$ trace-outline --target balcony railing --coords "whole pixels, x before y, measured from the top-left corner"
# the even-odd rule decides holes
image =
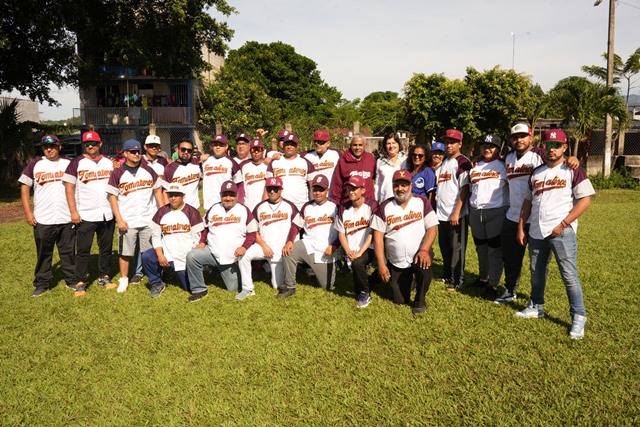
[[[95,107],[91,108],[73,108],[73,114],[74,118],[80,118],[80,122],[84,125],[112,125],[117,126],[159,124],[190,124],[189,110],[188,107],[150,107],[145,109],[141,107]]]

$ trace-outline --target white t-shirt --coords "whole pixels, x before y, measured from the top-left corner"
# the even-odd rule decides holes
[[[244,244],[246,237],[248,233],[255,233],[257,230],[257,223],[249,210],[239,202],[232,208],[227,211],[220,202],[215,204],[210,208],[205,217],[205,222],[208,229],[207,242],[209,249],[218,262],[223,265],[233,264],[239,259],[233,255],[235,250]]]
[[[509,208],[506,215],[507,219],[514,222],[518,222],[522,205],[528,190],[530,176],[535,168],[545,163],[544,156],[544,150],[535,146],[519,159],[515,150],[507,155],[505,161],[509,186]]]
[[[471,170],[469,174],[470,186],[470,195],[469,200],[470,206],[476,209],[492,209],[507,206],[509,202],[507,176],[505,165],[503,161],[496,159],[487,163],[483,160],[477,164]]]
[[[243,185],[243,190],[244,200],[241,202],[252,211],[263,199],[264,190],[266,181],[266,176],[268,165],[264,162],[256,165],[251,159],[240,164],[240,173]]]
[[[350,200],[345,206],[339,206],[336,222],[334,226],[339,233],[344,233],[350,249],[354,251],[360,251],[371,232],[370,223],[373,215],[377,208],[377,203],[371,199],[365,199],[364,203],[356,210]],[[369,247],[373,249],[373,241]]]
[[[202,164],[203,178],[203,191],[204,209],[207,210],[220,201],[220,191],[222,183],[228,180],[231,180],[236,183],[240,183],[241,179],[240,170],[238,165],[231,157],[225,156],[218,158],[211,156]]]
[[[18,180],[20,183],[34,188],[34,215],[37,223],[46,225],[65,224],[71,222],[69,209],[66,198],[64,185],[62,181],[65,171],[70,163],[69,159],[60,157],[57,161],[49,161],[43,156],[33,159],[25,168],[22,174]]]
[[[84,154],[73,159],[69,164],[62,179],[66,183],[70,183],[75,185],[76,200],[76,206],[79,214],[83,221],[97,222],[113,219],[113,214],[108,199],[106,190],[109,179],[113,169],[113,161],[107,157],[101,156],[94,160]]]
[[[258,225],[258,230],[262,238],[272,250],[274,254],[270,261],[277,262],[282,258],[282,250],[285,245],[293,223],[299,226],[303,224],[296,206],[283,198],[279,203],[272,204],[267,200],[260,202],[254,209],[253,214],[257,221]],[[298,240],[297,233],[293,241]]]
[[[338,231],[334,228],[337,212],[337,205],[332,201],[328,199],[320,206],[315,201],[306,203],[301,210],[301,216],[304,222],[304,232],[302,240],[309,255],[313,255],[315,263],[330,263],[334,262],[335,250],[331,257],[324,256],[324,252],[328,246],[335,242],[338,237]]]
[[[153,191],[162,188],[162,181],[150,166],[141,163],[135,175],[130,172],[124,165],[114,170],[111,175],[106,190],[109,194],[117,196],[118,207],[123,220],[126,221],[130,228],[135,228],[144,227],[149,225],[153,216],[157,209]]]
[[[309,191],[307,182],[313,180],[314,167],[308,160],[298,155],[297,155],[289,160],[283,156],[279,159],[270,161],[267,171],[267,178],[272,177],[278,177],[282,179],[283,185],[282,197],[293,203],[300,210],[303,205],[309,201]]]
[[[469,171],[471,168],[471,164],[468,158],[461,154],[454,158],[446,158],[443,162],[439,177],[437,183],[437,217],[439,221],[450,221],[450,217],[453,212],[458,201],[461,189],[465,186],[469,184]],[[460,212],[460,217],[468,214],[468,206],[465,202]]]
[[[187,254],[199,243],[200,237],[204,227],[203,219],[197,209],[186,203],[182,209],[174,210],[168,205],[163,206],[154,214],[150,227],[152,231],[152,243],[154,248],[162,247],[165,256],[169,262],[174,262],[174,269],[177,271],[185,271]]]
[[[165,167],[163,183],[167,190],[170,183],[178,183],[182,185],[185,193],[184,202],[196,208],[201,207],[198,192],[200,179],[202,178],[201,168],[194,158],[190,163],[184,164],[178,161],[171,163]]]

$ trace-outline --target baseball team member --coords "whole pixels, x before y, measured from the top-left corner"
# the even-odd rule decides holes
[[[96,235],[99,249],[98,276],[98,285],[110,289],[116,288],[109,275],[114,231],[113,214],[107,197],[106,188],[113,169],[113,161],[100,153],[102,142],[97,132],[89,131],[81,135],[85,153],[77,157],[70,162],[62,179],[65,185],[65,195],[69,207],[71,222],[76,225],[76,246],[75,273],[76,288],[75,296],[81,297],[86,294],[88,263],[94,234]]]
[[[124,142],[123,153],[125,157],[125,162],[121,167],[114,170],[109,179],[106,191],[109,195],[109,202],[119,230],[119,261],[120,277],[117,292],[125,292],[129,284],[128,274],[130,261],[135,254],[138,244],[141,254],[152,248],[150,222],[157,209],[157,205],[164,205],[164,196],[162,190],[162,181],[151,167],[141,163],[142,154],[140,141],[135,140],[128,140]]]
[[[313,201],[305,204],[302,208],[300,218],[303,223],[294,221],[285,246],[283,250],[285,275],[284,280],[284,285],[280,286],[276,298],[285,298],[294,294],[296,290],[296,272],[298,263],[302,261],[308,264],[313,271],[321,287],[328,291],[335,282],[335,252],[339,245],[338,233],[334,226],[338,206],[332,201],[328,199],[328,179],[323,175],[317,175],[311,183],[314,197]],[[294,242],[300,227],[304,227],[304,233],[302,239]]]
[[[373,247],[373,239],[370,226],[371,219],[377,208],[377,203],[373,200],[366,197],[365,181],[362,177],[355,175],[350,177],[346,184],[350,200],[347,204],[339,206],[335,227],[338,232],[338,237],[347,259],[347,263],[351,268],[353,272],[354,289],[358,308],[366,308],[371,301],[369,279],[367,272],[368,266],[375,258]]]
[[[178,159],[165,167],[164,174],[164,185],[166,186],[171,183],[178,183],[182,185],[185,192],[185,202],[196,209],[200,207],[200,203],[198,191],[199,184],[202,174],[200,166],[197,159],[193,158],[193,142],[189,140],[184,140],[179,142],[177,149]]]
[[[203,269],[205,265],[210,265],[218,268],[228,291],[237,291],[239,287],[239,278],[238,259],[242,257],[255,241],[257,223],[249,210],[243,205],[238,202],[238,187],[233,181],[227,181],[222,184],[220,191],[221,201],[213,205],[206,214],[205,219],[206,227],[201,236],[200,242],[187,256],[187,268],[192,294],[189,298],[189,302],[196,302],[207,296],[208,292],[203,275]]]
[[[259,225],[255,243],[251,246],[239,261],[239,266],[242,283],[242,292],[236,296],[237,300],[254,294],[254,286],[251,274],[252,270],[251,265],[252,260],[269,260],[270,266],[272,287],[276,289],[284,284],[284,271],[282,255],[288,236],[294,222],[300,224],[301,220],[297,208],[292,203],[282,198],[283,186],[281,178],[267,178],[266,186],[267,200],[260,202],[253,211],[253,215]],[[297,233],[292,239],[297,240]]]
[[[432,276],[433,244],[436,238],[438,221],[429,201],[425,197],[413,195],[411,191],[411,173],[406,170],[399,170],[394,173],[393,180],[394,197],[381,203],[372,218],[371,225],[373,232],[374,247],[380,278],[385,282],[391,282],[394,304],[409,304],[413,278],[416,282],[416,294],[412,310],[413,314],[421,314],[427,310],[426,293],[429,288]]]
[[[315,173],[324,175],[328,180],[330,185],[335,168],[341,156],[340,152],[331,148],[330,136],[328,131],[324,130],[315,130],[313,140],[316,148],[307,152],[302,156],[306,159],[314,166]],[[311,194],[309,200],[313,199]]]
[[[65,282],[67,287],[75,290],[74,266],[75,262],[75,225],[71,223],[68,204],[65,195],[65,188],[62,182],[63,175],[71,160],[60,157],[61,144],[55,135],[47,135],[42,138],[40,143],[44,156],[38,156],[28,163],[18,181],[21,185],[21,200],[27,223],[33,227],[36,246],[37,260],[33,284],[35,288],[30,296],[37,297],[48,291],[53,274],[52,269],[52,259],[55,245],[57,246]],[[33,186],[34,193],[33,203],[34,207],[33,212],[30,205],[30,190]]]
[[[468,208],[467,203],[469,192],[469,171],[471,167],[470,160],[461,153],[463,133],[458,130],[449,128],[443,137],[447,157],[443,162],[437,185],[437,217],[439,221],[438,230],[439,245],[443,259],[444,279],[448,290],[454,291],[461,288],[464,283],[464,265],[467,242],[467,222]]]
[[[142,158],[142,162],[149,165],[162,180],[164,177],[164,169],[169,163],[165,158],[158,155],[161,150],[161,139],[156,135],[148,135],[145,140],[144,146],[145,152]]]
[[[265,199],[265,183],[268,166],[264,159],[264,145],[261,139],[257,138],[251,141],[249,150],[251,158],[239,165],[243,191],[243,198],[242,203],[252,211],[258,204]]]
[[[488,134],[483,139],[482,147],[483,159],[472,168],[469,174],[470,178],[470,193],[469,202],[470,206],[469,221],[478,257],[479,271],[479,277],[475,285],[485,287],[487,292],[485,297],[493,300],[498,296],[494,294],[499,284],[503,267],[501,241],[501,234],[505,213],[508,207],[509,199],[506,166],[500,158],[501,140],[497,135]]]
[[[365,151],[366,147],[366,141],[363,135],[354,135],[351,141],[349,149],[347,149],[339,160],[334,172],[331,184],[331,198],[343,205],[349,201],[349,197],[344,183],[348,181],[349,177],[355,175],[361,176],[365,181],[366,194],[375,197],[373,182],[376,178],[376,159],[372,154]]]
[[[248,134],[242,133],[238,133],[235,138],[236,146],[236,154],[232,159],[239,165],[248,160],[250,160],[250,143],[252,139]]]
[[[544,294],[548,269],[551,253],[555,256],[561,276],[565,285],[570,307],[572,326],[569,334],[572,339],[580,339],[584,337],[584,329],[587,318],[583,303],[582,287],[578,277],[577,264],[577,246],[576,235],[579,218],[591,204],[591,195],[595,194],[593,187],[583,170],[579,168],[572,170],[564,163],[564,154],[568,149],[566,135],[562,130],[554,129],[544,132],[542,139],[546,150],[546,163],[533,171],[529,181],[529,190],[525,197],[518,226],[518,240],[521,245],[526,245],[525,223],[530,222],[529,237],[529,246],[532,292],[528,308],[515,314],[524,318],[535,318],[544,317]]]
[[[274,158],[270,163],[267,172],[267,177],[276,177],[281,179],[283,183],[283,198],[291,202],[299,209],[309,201],[309,188],[307,182],[312,181],[315,170],[313,166],[309,161],[298,154],[299,139],[294,133],[288,133],[283,143],[284,149],[284,155],[277,159]]]
[[[186,256],[199,242],[204,226],[202,217],[198,210],[184,202],[184,190],[180,184],[174,183],[168,185],[167,194],[170,203],[160,208],[154,215],[150,225],[152,236],[152,244],[153,248],[143,252],[142,257],[144,268],[148,276],[151,287],[151,298],[157,297],[162,293],[166,286],[161,280],[162,272],[162,267],[170,267],[174,270],[183,289],[190,292],[189,280],[186,271]]]
[[[239,166],[232,158],[227,155],[228,141],[225,135],[220,134],[215,136],[211,143],[213,155],[208,157],[202,164],[203,178],[203,191],[204,207],[205,211],[209,210],[212,206],[220,201],[220,189],[223,182],[231,180],[238,184],[241,179]]]

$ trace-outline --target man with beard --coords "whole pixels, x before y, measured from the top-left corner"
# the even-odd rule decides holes
[[[182,185],[185,196],[185,202],[196,209],[200,207],[200,203],[198,191],[200,179],[202,178],[202,173],[197,159],[192,158],[194,143],[188,139],[184,139],[178,143],[177,152],[179,156],[177,160],[171,163],[165,167],[164,175],[165,189],[171,183],[178,183]]]
[[[227,155],[228,141],[225,135],[220,134],[215,136],[211,143],[213,155],[208,157],[202,164],[203,182],[203,193],[204,209],[209,210],[212,206],[220,201],[220,192],[221,184],[228,180],[239,183],[241,179],[239,172],[240,170],[238,165],[232,158]]]

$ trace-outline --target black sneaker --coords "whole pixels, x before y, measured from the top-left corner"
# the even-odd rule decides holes
[[[207,297],[208,293],[208,289],[204,291],[192,294],[188,299],[189,302],[196,302],[201,300],[206,297]]]
[[[414,306],[412,309],[412,313],[415,315],[419,315],[425,312],[426,312],[427,308],[426,306],[422,307],[418,306]]]
[[[133,277],[129,282],[130,285],[138,285],[142,282],[143,276],[144,275],[135,274]]]
[[[494,300],[500,296],[500,295],[497,287],[487,286],[483,294],[482,298],[487,300],[496,301]]]
[[[160,282],[156,284],[152,285],[150,293],[150,298],[155,298],[159,296],[164,291],[166,287],[165,283]]]
[[[31,297],[38,297],[40,296],[49,290],[49,288],[47,287],[38,287],[32,292]]]
[[[295,294],[296,290],[295,288],[286,288],[282,287],[284,288],[279,288],[278,295],[277,293],[276,298],[280,299],[289,297]]]

